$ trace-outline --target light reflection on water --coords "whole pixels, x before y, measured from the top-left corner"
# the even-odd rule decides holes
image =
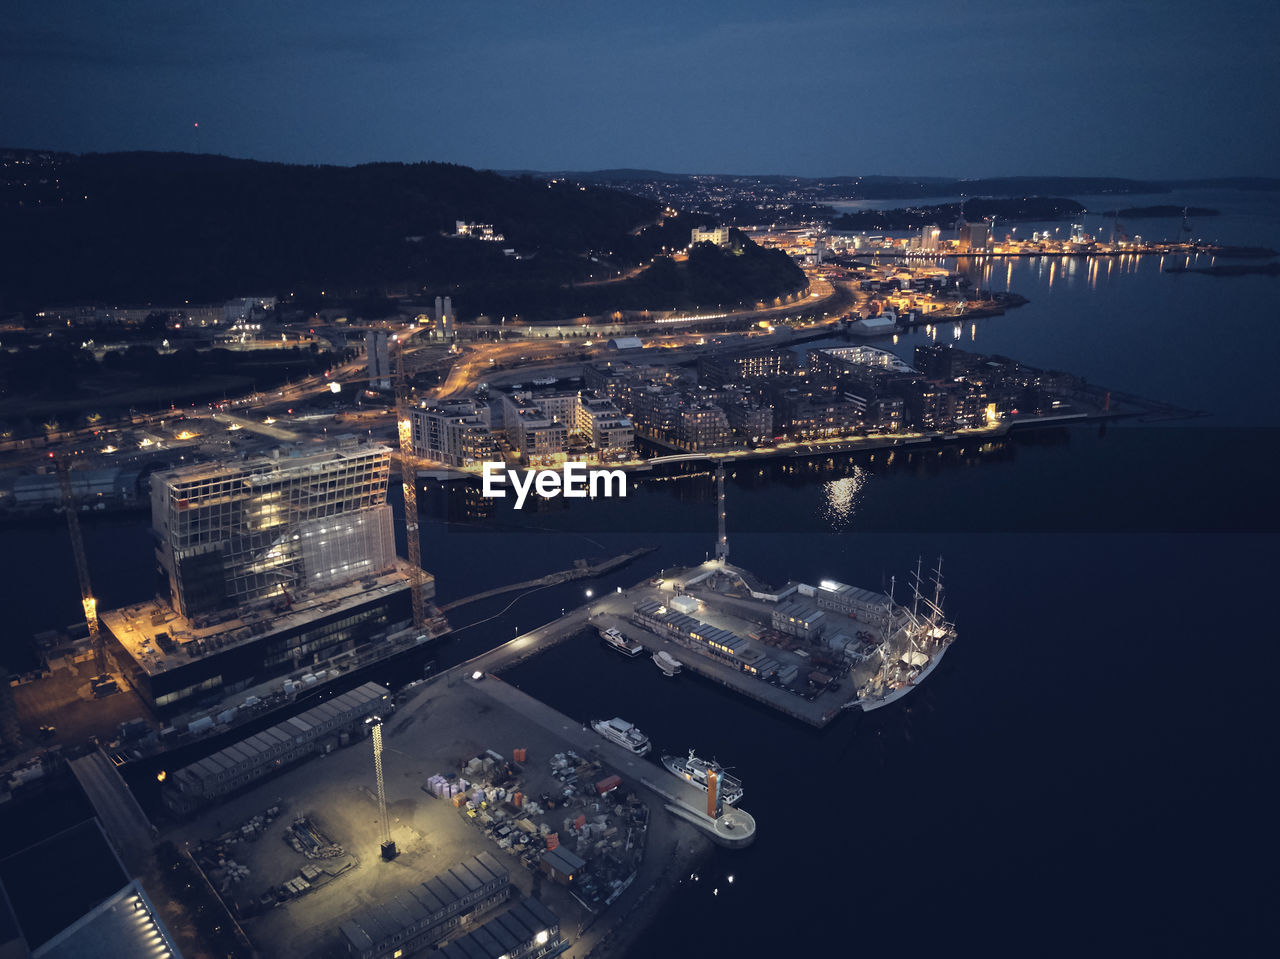
[[[856,465],[849,476],[826,482],[823,487],[823,501],[822,516],[830,523],[833,530],[841,531],[849,528],[861,499],[861,493],[866,480],[866,469]]]

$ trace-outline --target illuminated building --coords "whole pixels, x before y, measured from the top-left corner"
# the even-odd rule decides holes
[[[238,609],[260,601],[299,595],[305,590],[318,591],[392,568],[394,557],[391,508],[386,499],[391,451],[383,446],[356,444],[308,456],[261,458],[242,462],[202,464],[152,476],[152,519],[159,563],[167,576],[171,606],[186,618]]]
[[[731,382],[746,382],[783,375],[794,371],[797,365],[796,354],[790,350],[778,349],[738,353],[712,353],[699,356],[697,362],[698,384],[719,388]]]
[[[468,466],[488,460],[500,459],[496,442],[490,430],[489,408],[486,404],[467,399],[444,401],[428,408],[411,408],[410,415],[413,447],[415,455],[451,466]]]
[[[608,396],[597,396],[584,391],[578,394],[575,412],[575,432],[600,452],[628,451],[633,447],[635,430],[631,420],[621,412]]]
[[[353,649],[409,620],[408,567],[395,556],[391,508],[386,499],[391,452],[384,446],[355,443],[316,454],[196,465],[152,476],[152,514],[159,564],[166,577],[166,597],[102,614],[102,624],[126,655],[135,688],[157,711],[174,711]],[[426,573],[427,599],[434,594],[434,579]]]
[[[508,441],[514,450],[531,464],[537,462],[548,462],[557,457],[562,457],[568,442],[571,405],[564,409],[565,416],[557,416],[533,401],[527,391],[503,395],[503,417]],[[557,398],[550,398],[554,408],[560,408]]]
[[[731,444],[732,430],[725,412],[720,406],[695,404],[682,409],[679,414],[677,441],[683,448],[693,451],[698,451],[724,448]]]
[[[728,246],[730,241],[729,226],[719,226],[706,230],[695,228],[691,230],[690,246],[702,242],[708,242],[721,247]]]

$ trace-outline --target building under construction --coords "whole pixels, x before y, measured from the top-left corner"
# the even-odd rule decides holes
[[[392,451],[382,445],[352,443],[319,453],[197,465],[153,476],[152,515],[158,562],[167,583],[167,593],[148,603],[104,613],[101,620],[124,654],[137,690],[158,712],[173,713],[340,654],[413,622],[412,591],[417,581],[423,603],[434,595],[434,580],[428,573],[418,575],[395,554],[392,511],[386,497]]]

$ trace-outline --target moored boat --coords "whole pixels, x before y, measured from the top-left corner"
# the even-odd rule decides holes
[[[666,676],[671,677],[676,675],[681,671],[683,664],[677,659],[665,650],[660,650],[653,653],[651,659]]]
[[[639,643],[626,637],[617,628],[611,628],[599,631],[600,638],[613,648],[631,657],[638,656],[644,651],[644,647]]]
[[[639,756],[644,756],[651,750],[650,739],[633,724],[617,717],[607,720],[592,720],[590,724],[592,729],[606,739],[630,751]]]
[[[672,756],[663,756],[660,763],[675,776],[691,784],[705,792],[708,788],[708,774],[712,769],[716,772],[721,796],[724,803],[734,805],[740,801],[744,793],[741,781],[727,773],[718,763],[698,758],[694,751],[690,750],[687,758]]]

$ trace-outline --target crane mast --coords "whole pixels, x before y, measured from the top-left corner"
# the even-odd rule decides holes
[[[96,600],[93,595],[70,475],[70,467],[66,457],[60,457],[56,463],[64,510],[66,516],[79,582],[82,603],[94,657],[95,671],[94,690],[109,683],[110,677],[106,661],[105,648],[96,611]]]
[[[425,594],[425,578],[422,567],[416,491],[416,457],[413,450],[408,378],[405,371],[405,359],[406,343],[402,341],[396,353],[396,411],[399,446],[399,463],[403,487],[407,551],[410,568],[413,621],[415,629],[428,628],[430,619],[427,612]]]

